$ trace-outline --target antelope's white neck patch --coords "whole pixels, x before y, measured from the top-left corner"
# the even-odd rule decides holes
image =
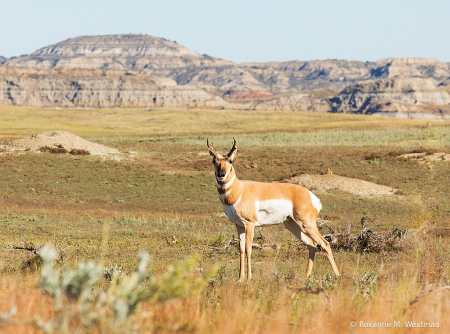
[[[235,175],[234,174],[230,181],[225,184],[221,185],[217,183],[217,188],[226,190],[227,189],[232,185],[235,179]]]
[[[231,190],[226,191],[225,193],[221,194],[219,194],[219,197],[222,201],[223,202],[227,196],[231,193]]]
[[[224,212],[227,216],[230,221],[236,224],[241,226],[245,226],[245,219],[238,214],[237,207],[241,199],[241,197],[239,197],[239,198],[234,204],[230,205],[223,205],[223,210]]]

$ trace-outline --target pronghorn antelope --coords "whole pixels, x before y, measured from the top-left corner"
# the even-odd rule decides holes
[[[236,141],[233,137],[233,146],[228,154],[224,155],[218,154],[207,139],[207,145],[214,164],[219,197],[223,205],[223,209],[229,220],[235,223],[240,241],[240,281],[244,281],[244,256],[247,255],[247,277],[251,280],[251,253],[255,227],[275,225],[281,223],[300,240],[306,243],[309,251],[309,258],[306,272],[307,276],[311,275],[317,243],[327,252],[328,259],[335,274],[340,276],[333,257],[330,245],[319,233],[316,222],[318,214],[322,207],[320,200],[308,190],[300,185],[276,183],[264,183],[252,181],[242,181],[237,178],[233,164],[237,152]]]

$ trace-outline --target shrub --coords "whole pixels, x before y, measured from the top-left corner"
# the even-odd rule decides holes
[[[146,267],[150,257],[147,252],[141,251],[138,256],[138,268],[128,276],[123,275],[119,266],[102,269],[100,265],[93,262],[80,263],[76,270],[55,270],[55,262],[58,253],[51,246],[47,245],[40,249],[39,254],[43,261],[40,283],[42,290],[54,299],[55,316],[46,323],[38,321],[39,327],[47,332],[74,332],[80,324],[87,328],[102,326],[105,331],[126,332],[130,327],[130,317],[142,301],[164,302],[176,298],[180,299],[193,295],[208,283],[210,277],[215,274],[215,269],[203,277],[192,280],[190,275],[197,261],[196,257],[192,257],[173,266],[164,274],[159,277],[150,277]],[[97,282],[102,276],[106,277],[110,283],[106,291],[97,288]]]
[[[72,155],[89,155],[91,154],[88,150],[82,149],[72,149],[69,153]]]
[[[46,146],[42,146],[44,147],[39,148],[39,151],[44,152],[48,152],[54,154],[59,154],[66,153],[68,152],[61,144],[60,146],[52,147]]]

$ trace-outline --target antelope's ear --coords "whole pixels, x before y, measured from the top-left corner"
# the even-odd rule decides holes
[[[237,149],[236,149],[234,150],[232,151],[234,152],[230,152],[228,156],[227,154],[228,160],[231,162],[229,163],[233,163],[234,160],[237,152]]]

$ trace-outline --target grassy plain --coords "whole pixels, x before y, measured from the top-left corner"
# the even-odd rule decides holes
[[[427,164],[396,158],[400,154],[418,150],[450,152],[450,127],[444,125],[424,127],[424,123],[343,115],[319,115],[299,113],[258,113],[261,120],[254,120],[257,114],[223,111],[191,111],[213,123],[199,123],[180,111],[107,111],[118,113],[93,126],[104,111],[34,110],[36,118],[30,117],[30,109],[12,108],[11,115],[23,115],[16,127],[0,122],[4,139],[49,130],[63,130],[82,135],[125,152],[120,161],[94,156],[73,156],[66,154],[37,153],[0,155],[0,242],[19,245],[21,236],[34,245],[53,243],[56,235],[67,255],[61,267],[74,268],[78,263],[90,261],[121,265],[125,273],[132,273],[137,263],[136,256],[139,250],[146,249],[151,255],[152,275],[161,275],[175,262],[195,254],[199,257],[192,277],[201,275],[217,265],[219,269],[202,292],[189,298],[167,302],[143,302],[131,320],[139,332],[169,333],[259,333],[263,332],[360,333],[367,331],[378,333],[408,333],[405,321],[439,323],[441,332],[449,329],[450,298],[448,289],[425,294],[437,288],[450,285],[450,201],[448,195],[449,162],[434,162]],[[253,252],[254,280],[246,284],[238,284],[238,245],[223,249],[226,242],[236,235],[235,228],[224,216],[216,191],[211,162],[206,150],[205,134],[212,134],[218,151],[226,150],[234,134],[238,142],[238,155],[235,166],[239,178],[266,182],[282,180],[302,173],[321,174],[329,167],[335,174],[362,179],[396,188],[399,195],[387,197],[363,197],[336,191],[325,192],[315,191],[324,206],[320,216],[338,230],[346,230],[346,222],[351,220],[353,236],[359,233],[359,219],[366,213],[377,220],[373,229],[379,232],[390,231],[396,226],[410,230],[401,250],[372,253],[334,249],[334,255],[342,277],[336,280],[323,253],[317,255],[312,279],[304,278],[308,250],[281,226],[266,228],[263,232],[280,247],[275,251],[255,248]],[[1,333],[42,332],[22,320],[39,318],[46,321],[56,316],[52,300],[38,289],[39,264],[29,261],[30,253],[18,250],[4,250],[0,256],[0,313],[9,312],[14,304],[18,309],[15,322],[0,321]],[[160,123],[152,129],[132,116],[153,113],[173,121],[176,125]],[[112,332],[106,321],[87,329],[74,314],[71,329],[92,332]],[[401,322],[402,328],[360,328],[360,321],[375,323]],[[231,112],[242,116],[236,130],[218,121],[232,122]],[[46,124],[41,120],[47,111],[56,116],[60,123]],[[290,119],[292,133],[272,133],[288,124]],[[110,283],[105,279],[96,285],[105,290]],[[414,328],[417,333],[434,332],[429,328]],[[357,321],[355,329],[349,325],[352,321]],[[321,285],[327,294],[317,290]]]
[[[0,107],[0,138],[15,138],[56,129],[70,132],[83,137],[93,137],[104,136],[109,137],[132,136],[204,135],[209,134],[231,134],[311,131],[334,128],[357,129],[400,127],[411,126],[425,126],[428,122],[417,120],[398,120],[368,116],[354,115],[340,115],[325,113],[287,112],[279,111],[241,111],[219,110],[184,110],[160,109],[53,109],[22,107]]]

